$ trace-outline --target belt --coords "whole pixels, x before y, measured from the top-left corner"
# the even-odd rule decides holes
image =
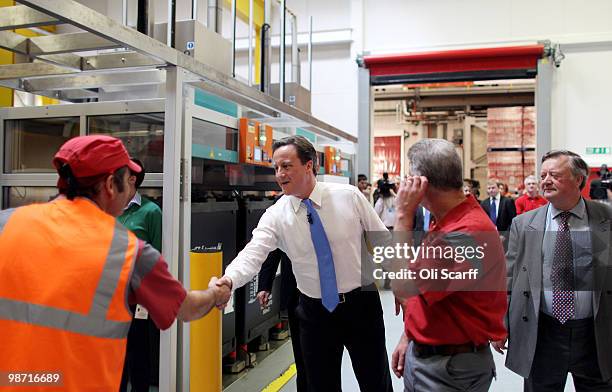
[[[594,318],[590,317],[579,319],[571,319],[567,320],[564,324],[561,324],[555,317],[540,311],[539,316],[541,321],[546,324],[559,328],[567,329],[568,328],[575,328],[588,327],[592,326],[594,322]]]
[[[476,345],[472,343],[468,343],[456,345],[427,345],[414,342],[413,341],[414,355],[419,358],[424,358],[436,355],[449,356],[462,353],[479,352],[489,347],[489,344]]]
[[[339,293],[339,302],[340,304],[348,302],[362,294],[364,291],[368,291],[377,292],[376,285],[371,283],[370,285],[359,287],[355,289],[345,293]],[[313,302],[321,303],[321,298],[313,298],[301,293],[303,299]]]

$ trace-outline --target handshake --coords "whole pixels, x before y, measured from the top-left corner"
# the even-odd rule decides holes
[[[215,297],[215,306],[220,310],[224,309],[229,301],[231,296],[232,282],[230,278],[226,276],[220,277],[222,278],[212,277],[208,286],[210,290],[214,293]]]

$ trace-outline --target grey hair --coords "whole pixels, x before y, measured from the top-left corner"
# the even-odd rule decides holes
[[[567,150],[553,150],[548,152],[542,157],[541,162],[542,163],[549,159],[555,158],[561,156],[566,156],[569,162],[571,171],[574,177],[582,176],[582,180],[579,189],[582,190],[585,186],[588,175],[589,168],[585,161],[577,154],[571,151]]]
[[[527,181],[530,180],[532,180],[536,182],[537,183],[538,183],[538,179],[534,176],[536,175],[531,175],[527,176],[524,180],[524,184],[527,185]]]
[[[461,159],[451,142],[441,139],[424,139],[417,142],[409,148],[408,155],[410,174],[418,176],[425,176],[428,180],[429,184],[440,189],[463,189],[463,175]]]

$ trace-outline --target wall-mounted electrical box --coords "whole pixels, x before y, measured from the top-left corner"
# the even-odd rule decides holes
[[[273,133],[273,128],[269,125],[263,123],[260,127],[259,140],[259,145],[262,151],[262,164],[268,166],[272,166],[272,155]]]
[[[271,166],[272,152],[272,127],[246,118],[241,118],[239,122],[239,159],[240,163],[245,163],[266,166]]]
[[[324,149],[325,158],[324,160],[325,170],[325,174],[340,175],[342,174],[340,164],[340,150],[330,146],[326,146]]]

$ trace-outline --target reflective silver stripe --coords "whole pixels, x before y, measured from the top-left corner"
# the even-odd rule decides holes
[[[160,257],[160,253],[148,243],[145,243],[141,253],[135,263],[134,271],[132,276],[130,280],[130,284],[133,291],[136,291],[140,286],[142,280],[153,268],[159,259]]]
[[[121,272],[125,259],[129,239],[127,230],[120,223],[116,222],[112,239],[101,277],[98,284],[89,314],[91,316],[96,318],[105,319],[113,296],[117,288]]]
[[[1,233],[4,227],[15,210],[14,208],[10,208],[12,209],[0,210],[0,233]]]
[[[117,222],[115,226],[109,250],[95,294],[89,314],[85,315],[65,310],[19,301],[0,298],[0,319],[11,320],[73,332],[90,336],[108,338],[126,338],[131,322],[119,322],[106,319],[112,298],[117,288],[127,249],[129,239],[127,230]]]
[[[104,338],[114,338],[119,339],[127,337],[130,325],[130,322],[118,322],[109,320],[93,318],[93,317],[63,310],[34,304],[0,298],[0,319],[11,320],[46,327],[59,329],[85,335]]]

